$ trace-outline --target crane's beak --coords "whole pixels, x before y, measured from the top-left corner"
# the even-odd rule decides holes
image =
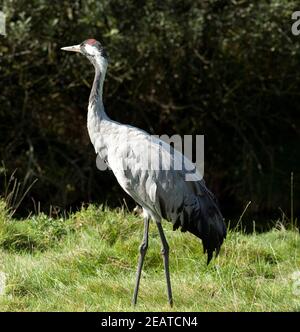
[[[74,46],[62,47],[61,50],[68,51],[77,52],[81,53],[80,45],[72,45]]]

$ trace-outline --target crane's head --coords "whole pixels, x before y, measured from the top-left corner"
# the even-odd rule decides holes
[[[80,44],[61,48],[62,50],[67,51],[82,53],[84,55],[94,64],[97,62],[105,60],[106,63],[108,59],[107,54],[104,48],[99,41],[98,41],[94,39],[88,39],[86,40]]]

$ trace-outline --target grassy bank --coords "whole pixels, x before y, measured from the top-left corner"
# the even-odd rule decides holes
[[[0,203],[0,272],[4,272],[6,277],[5,293],[0,296],[0,311],[171,311],[167,303],[166,292],[159,237],[155,225],[151,225],[149,249],[147,254],[142,279],[137,308],[131,307],[131,299],[134,286],[138,249],[141,240],[143,227],[141,218],[122,211],[115,211],[91,205],[72,215],[67,219],[52,219],[42,214],[20,221],[9,219],[4,203]],[[164,226],[170,247],[170,266],[174,300],[173,311],[300,311],[300,295],[295,295],[295,272],[300,270],[300,247],[299,234],[296,230],[274,229],[266,233],[246,235],[240,232],[229,232],[221,253],[207,268],[199,240],[188,233],[173,232],[169,224],[165,222]]]

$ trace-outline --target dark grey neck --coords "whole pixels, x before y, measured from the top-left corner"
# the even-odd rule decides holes
[[[89,103],[95,103],[99,101],[102,101],[102,88],[101,86],[102,74],[99,68],[95,66],[95,74],[93,83],[89,98]]]
[[[105,75],[106,68],[101,68],[101,65],[97,62],[93,62],[95,69],[95,75],[92,88],[90,93],[89,100],[89,109],[93,109],[97,110],[100,114],[102,118],[107,118],[107,116],[105,112],[102,98],[103,90],[103,86]]]

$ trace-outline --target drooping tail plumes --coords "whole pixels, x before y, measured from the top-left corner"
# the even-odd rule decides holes
[[[192,195],[186,198],[180,216],[174,224],[173,228],[176,229],[180,226],[182,231],[188,231],[201,239],[203,244],[204,252],[208,254],[207,261],[208,265],[213,256],[213,252],[216,251],[216,256],[219,254],[220,248],[226,236],[226,228],[223,217],[211,192],[207,192],[202,195]]]

